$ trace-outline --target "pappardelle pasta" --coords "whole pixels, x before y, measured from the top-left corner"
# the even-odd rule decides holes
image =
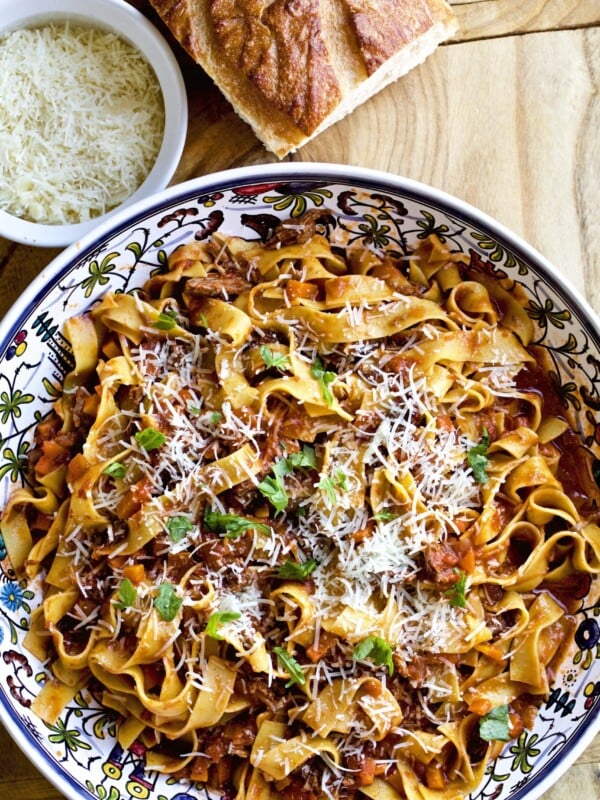
[[[84,686],[120,716],[118,742],[144,746],[147,767],[205,784],[243,800],[315,800],[320,797],[425,800],[462,798],[478,786],[490,761],[532,721],[573,632],[570,599],[600,572],[598,496],[587,454],[567,418],[533,340],[533,328],[516,288],[477,256],[454,252],[432,235],[403,260],[361,246],[333,247],[318,213],[303,219],[280,225],[266,243],[221,235],[178,246],[167,265],[134,294],[108,294],[89,311],[65,322],[76,362],[53,412],[38,425],[31,486],[14,491],[2,518],[2,532],[16,571],[44,579],[44,599],[33,616],[26,644],[40,659],[49,659],[51,675],[34,702],[35,712],[50,723]]]

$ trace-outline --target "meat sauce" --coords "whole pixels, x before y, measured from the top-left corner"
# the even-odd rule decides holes
[[[556,477],[562,484],[566,493],[571,497],[581,515],[587,517],[591,515],[596,518],[598,510],[595,498],[598,492],[598,486],[594,480],[590,452],[586,450],[577,434],[570,427],[553,442],[561,453]],[[543,400],[544,417],[554,416],[568,421],[566,409],[558,391],[547,370],[542,366],[544,354],[539,352],[539,348],[532,348],[536,362],[525,366],[516,377],[516,386],[520,392],[538,394]]]

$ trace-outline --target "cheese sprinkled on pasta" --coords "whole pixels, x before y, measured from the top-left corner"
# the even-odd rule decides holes
[[[215,235],[212,240],[181,245],[138,293],[109,293],[90,311],[65,324],[77,364],[53,413],[40,423],[31,460],[35,490],[16,491],[2,517],[2,533],[17,572],[32,577],[44,572],[47,591],[27,644],[48,661],[53,674],[32,705],[49,725],[81,685],[101,686],[101,701],[124,718],[117,737],[124,748],[137,739],[146,749],[147,767],[226,791],[240,800],[356,800],[360,797],[456,800],[474,791],[504,742],[519,735],[544,697],[573,628],[564,604],[571,590],[600,573],[598,495],[584,450],[563,414],[533,346],[533,327],[513,286],[495,277],[493,266],[452,251],[432,235],[405,261],[364,249],[334,252],[315,217],[282,227],[265,243]],[[579,464],[576,492],[570,469]]]

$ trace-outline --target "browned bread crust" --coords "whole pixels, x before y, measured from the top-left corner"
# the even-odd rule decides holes
[[[292,151],[426,57],[437,45],[457,29],[454,15],[444,0],[151,0],[152,4],[178,41],[204,69],[265,144],[280,157]]]
[[[286,0],[277,0],[271,4],[246,2],[242,0],[214,0],[209,3],[211,20],[218,43],[231,66],[239,70],[261,93],[270,103],[288,115],[307,136],[314,131],[325,117],[332,112],[341,100],[341,90],[324,37],[319,10],[319,0],[297,0],[293,4]],[[266,6],[261,14],[254,13],[254,6]]]

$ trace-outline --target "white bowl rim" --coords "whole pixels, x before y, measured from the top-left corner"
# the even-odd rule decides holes
[[[120,208],[96,227],[53,259],[21,295],[0,323],[0,356],[3,343],[9,342],[28,308],[49,283],[59,277],[72,261],[79,261],[96,250],[98,241],[108,239],[181,196],[200,195],[245,184],[250,185],[265,181],[298,179],[357,184],[387,188],[393,192],[420,197],[433,205],[438,204],[447,212],[471,221],[478,227],[484,228],[548,277],[565,294],[590,326],[600,349],[600,319],[588,302],[545,256],[501,223],[469,203],[453,195],[428,184],[385,171],[356,166],[322,162],[272,162],[220,171],[173,185],[126,208]],[[517,793],[518,800],[534,800],[554,785],[591,743],[600,730],[600,701],[585,719],[582,732],[560,754],[559,759],[552,759],[543,770],[528,781],[525,794]],[[67,775],[46,760],[35,762],[30,751],[32,743],[21,726],[13,720],[12,708],[5,706],[0,697],[0,720],[15,742],[46,779],[68,798],[78,800],[82,796]]]
[[[0,36],[17,29],[54,20],[69,19],[111,30],[130,43],[142,53],[155,72],[161,88],[165,110],[165,123],[162,143],[153,167],[139,187],[120,205],[103,215],[84,222],[64,225],[41,224],[22,219],[0,209],[0,235],[18,243],[46,247],[64,247],[70,245],[114,214],[163,189],[170,181],[179,163],[187,135],[188,115],[187,93],[179,64],[169,44],[157,27],[136,8],[123,0],[19,0],[18,4],[9,0],[0,0]]]

